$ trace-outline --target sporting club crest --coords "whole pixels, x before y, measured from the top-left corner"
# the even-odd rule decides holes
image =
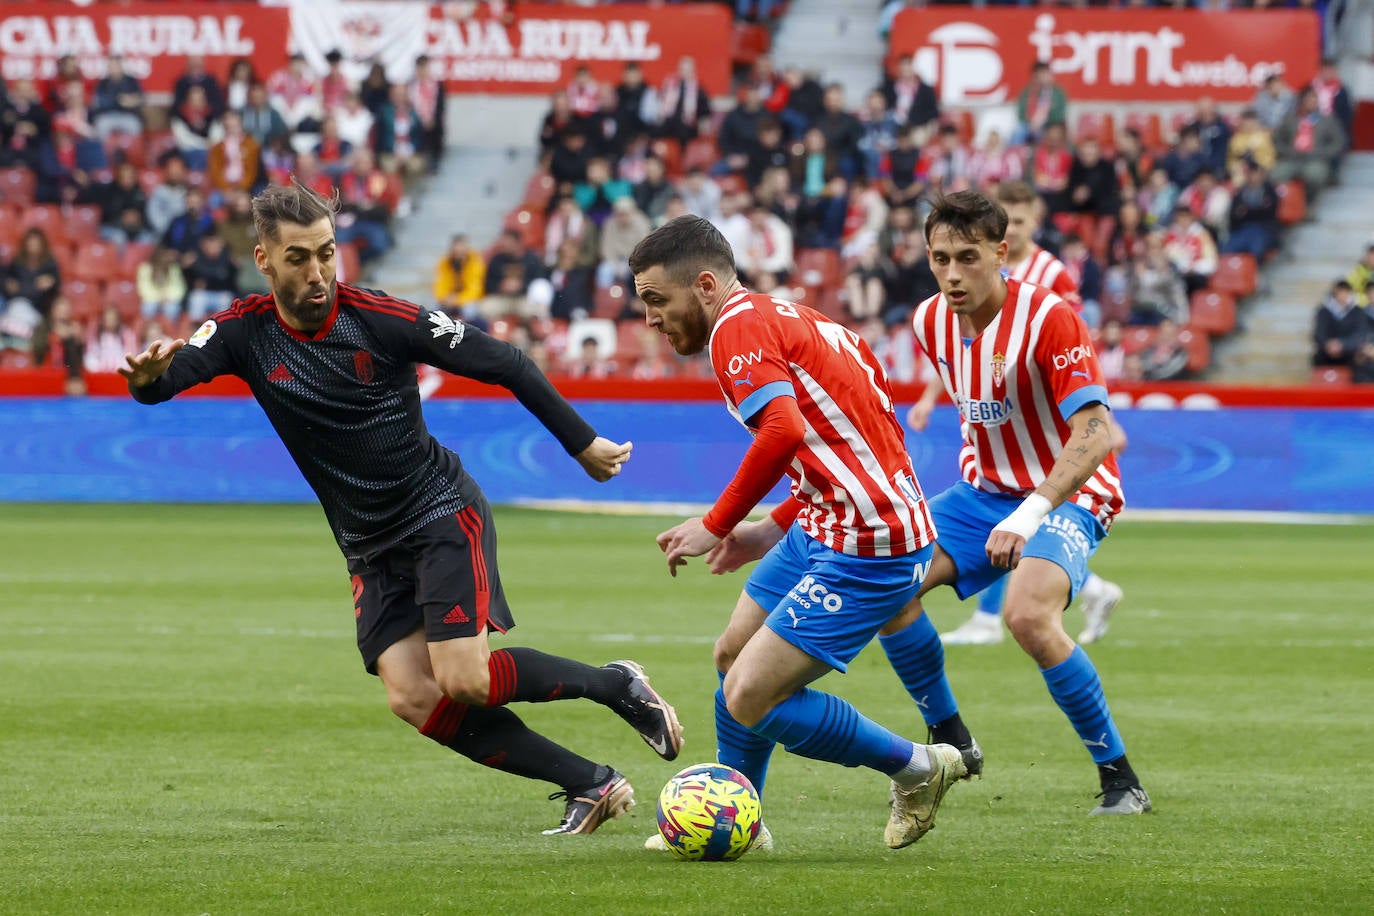
[[[1006,362],[1005,357],[1002,353],[998,352],[993,355],[991,362],[992,377],[994,385],[1000,385],[1004,382],[1005,364]]]

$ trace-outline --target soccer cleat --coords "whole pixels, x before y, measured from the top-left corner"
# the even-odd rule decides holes
[[[683,743],[682,730],[673,708],[652,688],[642,667],[634,661],[618,660],[602,667],[624,671],[628,679],[625,696],[611,704],[611,708],[635,728],[646,743],[662,758],[671,761],[677,757]]]
[[[988,645],[1000,643],[1004,637],[1000,616],[979,612],[975,612],[971,618],[955,630],[940,634],[941,642],[946,645]]]
[[[1114,583],[1103,580],[1102,586],[1091,591],[1085,588],[1082,594],[1082,608],[1085,621],[1085,627],[1078,637],[1079,644],[1089,644],[1100,640],[1107,632],[1110,616],[1123,597],[1123,590]]]
[[[747,851],[754,852],[771,853],[774,849],[773,839],[766,825],[760,823],[760,831]],[[661,834],[656,832],[647,838],[643,845],[644,849],[656,852],[669,852],[668,847]]]
[[[612,769],[607,780],[586,789],[555,792],[549,796],[550,800],[566,798],[567,802],[563,819],[558,827],[541,832],[546,836],[580,834],[590,834],[605,821],[617,817],[635,805],[633,789],[625,777]]]
[[[951,744],[926,745],[934,770],[924,783],[905,789],[894,781],[892,785],[892,807],[884,838],[889,848],[900,849],[917,841],[935,826],[934,817],[945,793],[952,784],[968,775],[962,752]]]
[[[969,779],[976,776],[981,779],[984,761],[983,753],[976,740],[970,737],[969,746],[958,748],[960,752],[966,771],[962,778]]]
[[[1149,796],[1139,784],[1128,784],[1118,781],[1106,784],[1097,797],[1103,800],[1089,815],[1127,815],[1142,814],[1153,810]]]

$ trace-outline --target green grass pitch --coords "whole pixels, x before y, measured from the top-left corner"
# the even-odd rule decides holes
[[[1374,527],[1300,527],[1122,522],[1099,554],[1096,568],[1127,591],[1107,639],[1090,650],[1156,813],[1140,818],[1090,819],[1096,771],[1017,646],[950,648],[946,663],[965,715],[988,755],[985,779],[953,788],[931,836],[897,853],[882,845],[887,783],[875,774],[776,755],[764,807],[779,850],[731,864],[683,864],[643,851],[659,787],[678,767],[713,757],[711,644],[733,604],[743,577],[708,577],[698,561],[670,580],[652,536],[675,520],[498,510],[502,572],[520,627],[506,640],[599,663],[626,656],[640,660],[682,716],[689,741],[677,763],[661,762],[618,718],[586,700],[516,707],[534,727],[631,777],[640,805],[590,837],[543,838],[562,813],[544,786],[486,770],[422,739],[388,713],[380,684],[363,673],[355,649],[345,567],[316,507],[78,506],[0,506],[0,913],[915,913],[1365,913],[1374,911],[1374,536]],[[879,721],[921,738],[916,711],[874,646],[846,674],[821,681]],[[967,614],[947,591],[930,602],[936,624],[948,629]]]

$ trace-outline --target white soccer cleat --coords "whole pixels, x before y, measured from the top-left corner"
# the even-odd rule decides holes
[[[749,848],[748,852],[759,852],[768,853],[774,850],[773,840],[771,834],[766,825],[761,824],[759,833]],[[642,846],[645,850],[657,852],[669,852],[667,845],[661,834],[656,832],[647,838]]]
[[[1109,624],[1110,616],[1123,597],[1123,590],[1114,583],[1102,579],[1102,584],[1097,588],[1090,590],[1086,586],[1082,593],[1082,608],[1085,621],[1085,627],[1078,637],[1079,644],[1089,644],[1098,641],[1106,634]]]
[[[999,643],[1005,638],[1000,616],[976,611],[972,617],[955,630],[940,634],[940,639],[944,645],[990,645]]]
[[[969,774],[960,750],[949,744],[926,745],[933,771],[926,781],[910,788],[904,788],[894,781],[891,790],[892,807],[884,838],[889,848],[900,849],[915,842],[935,827],[934,818],[944,794],[951,785]]]

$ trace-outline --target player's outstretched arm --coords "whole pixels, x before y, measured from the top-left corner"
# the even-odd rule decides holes
[[[768,517],[759,521],[739,523],[706,557],[710,572],[717,575],[733,572],[749,562],[760,559],[780,540],[797,516],[803,504],[794,497],[789,497],[770,512]]]
[[[687,558],[706,554],[722,542],[721,538],[707,530],[701,517],[695,517],[686,520],[670,529],[659,534],[656,539],[658,546],[666,555],[670,574],[675,577],[679,567],[687,564]]]
[[[1093,475],[1112,449],[1113,441],[1109,410],[1104,404],[1094,403],[1084,407],[1068,418],[1071,433],[1044,481],[1009,515],[993,529],[984,547],[993,566],[1013,569],[1018,563],[1025,543],[1053,509],[1073,496]]]
[[[165,373],[170,365],[174,355],[186,345],[186,341],[180,338],[171,341],[155,340],[141,353],[137,355],[125,354],[126,366],[118,368],[118,372],[134,387],[144,387],[153,383]]]
[[[599,482],[603,482],[618,474],[623,464],[629,460],[632,450],[632,442],[618,444],[598,435],[584,450],[576,455],[576,459],[590,477]]]

